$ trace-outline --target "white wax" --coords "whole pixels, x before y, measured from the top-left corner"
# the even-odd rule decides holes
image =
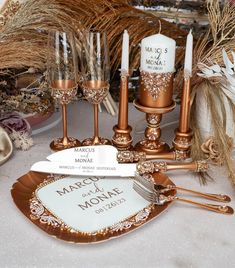
[[[192,76],[192,66],[193,50],[193,40],[192,31],[190,30],[189,34],[187,36],[186,46],[185,59],[184,69],[184,73],[190,76]]]
[[[123,35],[122,50],[121,66],[121,70],[127,72],[129,71],[129,35],[127,31],[128,30],[125,30]]]
[[[172,39],[161,34],[157,34],[144,38],[141,42],[141,65],[140,67],[142,71],[144,71],[152,73],[159,73],[174,72],[175,70],[175,56],[176,44],[175,40]]]

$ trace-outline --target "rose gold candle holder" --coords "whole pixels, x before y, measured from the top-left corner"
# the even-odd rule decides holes
[[[189,76],[185,75],[184,79],[183,94],[182,92],[181,104],[180,115],[179,126],[175,131],[175,138],[173,142],[173,146],[175,151],[178,152],[179,157],[182,156],[182,158],[178,158],[178,160],[183,160],[190,157],[193,133],[189,126],[190,110],[190,97],[191,79]]]
[[[120,94],[119,108],[118,119],[118,124],[113,127],[114,133],[112,140],[113,145],[120,151],[125,150],[129,150],[131,147],[132,142],[132,138],[130,134],[132,130],[131,126],[128,125],[128,87],[129,75],[130,74],[121,72]]]
[[[135,150],[139,151],[144,152],[148,155],[152,155],[163,154],[170,151],[169,145],[160,139],[161,137],[161,133],[160,124],[162,119],[162,115],[171,111],[175,108],[175,103],[172,99],[173,91],[173,73],[150,73],[141,71],[141,79],[139,97],[138,99],[134,101],[134,106],[140,111],[146,113],[146,120],[148,125],[145,131],[145,139],[139,142],[135,146]]]

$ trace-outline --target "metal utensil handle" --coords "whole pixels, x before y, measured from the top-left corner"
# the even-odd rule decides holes
[[[211,204],[201,203],[186,199],[179,197],[176,196],[174,199],[180,201],[192,204],[202,208],[204,208],[208,210],[223,214],[232,215],[234,212],[233,208],[232,208],[228,206],[215,205]]]
[[[142,162],[137,163],[136,167],[137,171],[140,175],[148,173],[161,172],[165,172],[169,170],[173,170],[184,169],[191,170],[195,172],[204,172],[208,170],[208,163],[205,161],[197,161],[189,163],[169,163],[162,161],[163,162],[144,161]]]
[[[211,200],[223,202],[230,202],[231,200],[231,198],[229,196],[221,194],[217,194],[205,193],[193,190],[180,187],[170,186],[170,185],[166,188],[171,189],[175,189],[187,192],[189,192],[196,195],[204,197]]]
[[[208,165],[207,161],[201,160],[197,160],[199,161],[195,161],[188,163],[167,163],[167,170],[185,169],[194,171],[195,172],[204,172],[208,170]]]

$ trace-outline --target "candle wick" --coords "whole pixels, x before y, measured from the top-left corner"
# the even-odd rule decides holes
[[[158,32],[160,35],[161,31],[161,20],[158,20],[159,24],[159,32]]]

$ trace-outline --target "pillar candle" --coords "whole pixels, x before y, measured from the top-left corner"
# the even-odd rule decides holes
[[[161,73],[174,72],[175,70],[175,56],[176,44],[175,40],[172,39],[159,33],[145,38],[141,41],[141,71],[149,72],[150,73]]]

